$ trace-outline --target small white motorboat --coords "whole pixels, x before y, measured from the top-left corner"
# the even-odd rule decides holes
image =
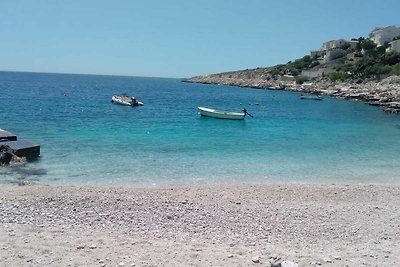
[[[247,111],[248,110],[244,109],[243,112],[233,112],[218,110],[213,109],[204,107],[198,107],[199,114],[202,116],[217,118],[222,119],[241,120],[243,120],[244,119],[246,115],[248,115],[252,117]]]
[[[121,96],[113,95],[111,101],[113,103],[124,105],[133,106],[143,106],[144,104],[143,102],[139,101],[134,97],[131,97],[127,95],[123,95]]]

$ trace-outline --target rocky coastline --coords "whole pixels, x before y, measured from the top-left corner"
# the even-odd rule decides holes
[[[308,83],[298,84],[294,81],[289,80],[282,77],[276,79],[261,77],[257,75],[252,77],[244,72],[238,72],[222,74],[213,74],[205,76],[197,76],[183,80],[184,82],[210,84],[215,84],[263,89],[296,91],[304,93],[317,94],[357,101],[362,101],[370,105],[381,106],[384,112],[400,114],[400,76],[390,76],[378,81],[348,82],[333,82],[325,78],[320,78]]]

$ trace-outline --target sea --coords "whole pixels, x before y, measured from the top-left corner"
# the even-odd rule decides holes
[[[157,187],[187,185],[252,182],[283,183],[315,183],[400,184],[400,115],[385,114],[380,107],[369,106],[364,103],[326,97],[323,101],[301,100],[298,92],[244,88],[227,86],[184,83],[180,79],[113,76],[10,72],[0,72],[0,127],[17,135],[20,140],[29,140],[41,145],[41,154],[39,158],[22,166],[0,166],[0,185],[13,185],[23,181],[52,185]],[[198,114],[197,106],[240,112],[244,107],[253,116],[241,121],[225,120],[203,117]],[[123,106],[111,103],[111,96],[126,93],[144,102],[144,106],[137,107]]]

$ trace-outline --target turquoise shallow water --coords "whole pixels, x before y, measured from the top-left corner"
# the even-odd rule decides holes
[[[0,183],[5,184],[27,179],[49,184],[156,186],[207,183],[252,181],[316,183],[383,183],[398,184],[400,180],[400,116],[385,114],[378,108],[359,103],[330,98],[319,101],[300,100],[298,93],[290,92],[183,83],[176,79],[105,76],[0,72],[0,127],[17,134],[20,139],[32,140],[42,145],[41,158],[23,167],[0,167]],[[196,106],[204,106],[235,111],[241,111],[241,102],[254,117],[241,121],[231,121],[200,117],[197,113]],[[135,108],[116,105],[110,102],[111,96],[124,92],[137,96],[146,104]]]

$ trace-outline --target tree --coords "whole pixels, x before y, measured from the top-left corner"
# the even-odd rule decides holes
[[[352,73],[357,76],[359,77],[363,77],[369,74],[369,73],[367,70],[367,68],[377,63],[376,60],[370,57],[365,57],[355,63]]]
[[[358,40],[358,44],[357,42],[356,49],[357,51],[361,51],[362,49],[361,43],[366,39],[363,37],[359,37]]]
[[[393,51],[392,52],[384,53],[381,58],[381,60],[383,64],[394,65],[398,63],[400,63],[400,53]]]
[[[389,65],[385,65],[380,63],[374,65],[369,68],[370,69],[370,73],[375,75],[380,76],[378,75],[388,74],[390,73],[392,69]]]
[[[391,74],[396,75],[400,75],[400,63],[398,63],[392,66]]]
[[[376,46],[376,45],[372,40],[366,39],[367,40],[362,40],[361,43],[362,50],[363,49],[367,51],[374,49]]]

